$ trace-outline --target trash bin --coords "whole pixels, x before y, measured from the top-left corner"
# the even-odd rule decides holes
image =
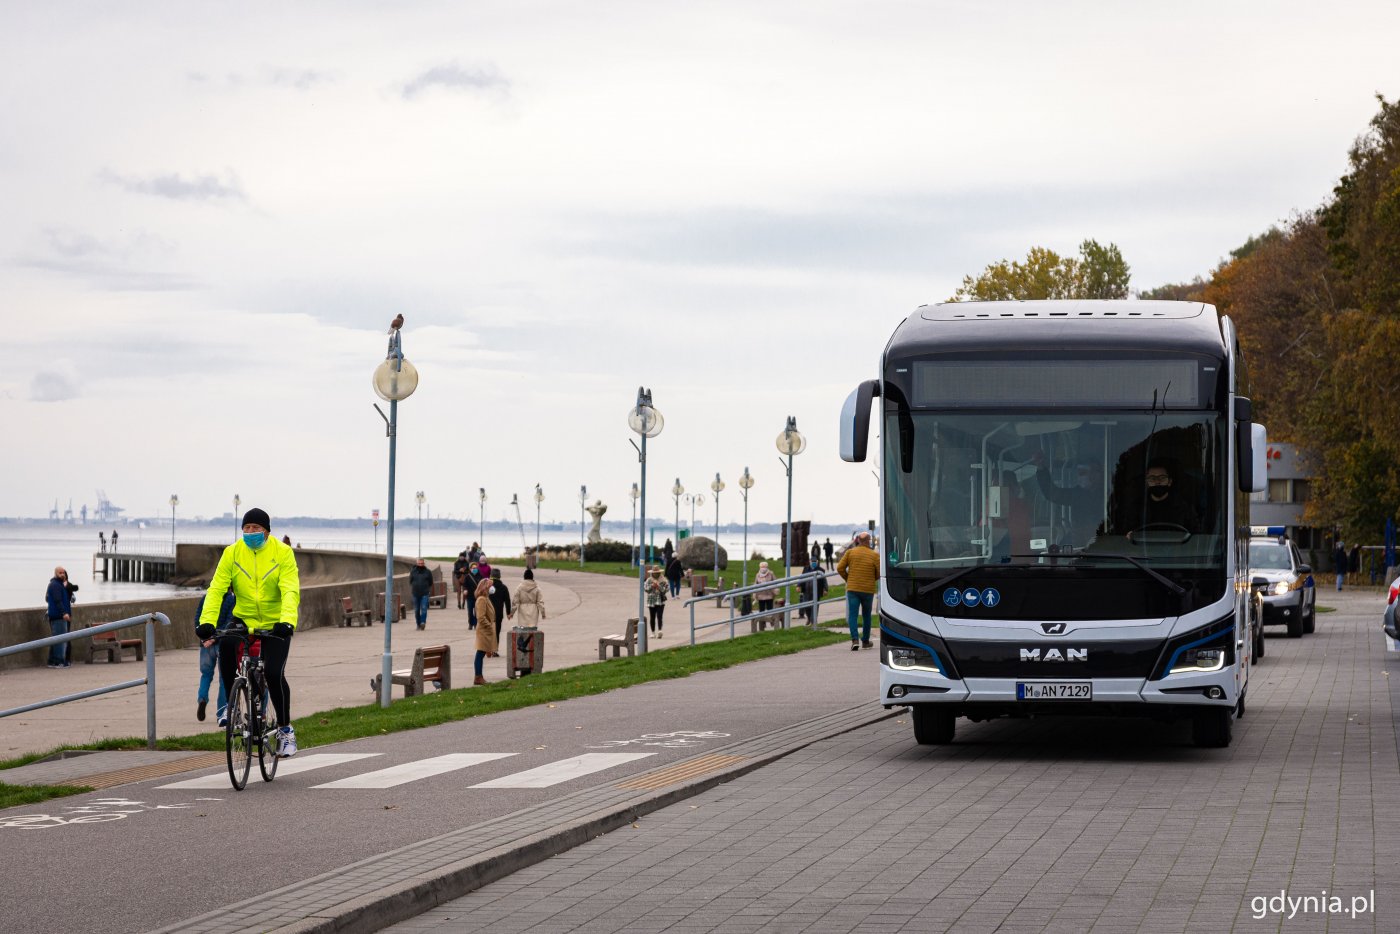
[[[512,679],[522,676],[541,672],[543,668],[544,646],[544,634],[537,628],[514,627],[508,631],[507,676]]]

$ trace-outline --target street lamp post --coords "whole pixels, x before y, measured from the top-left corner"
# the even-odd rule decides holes
[[[680,543],[679,508],[681,498],[686,491],[677,476],[675,483],[672,488],[671,492],[675,501],[675,517],[676,541],[675,546],[678,550]]]
[[[238,493],[235,493],[233,498],[235,531],[234,540],[237,540],[241,531],[241,522],[239,510],[241,503],[241,499]]]
[[[535,555],[538,563],[540,544],[540,513],[541,505],[545,497],[540,485],[536,484],[533,496],[537,511],[537,520],[536,525],[537,537]]]
[[[484,488],[479,488],[480,519],[479,520],[479,546],[482,552],[486,553],[484,537],[484,507],[487,500],[487,495]]]
[[[584,537],[584,510],[586,503],[587,492],[586,485],[581,485],[579,494],[580,510],[580,567],[584,567],[585,540]]]
[[[786,537],[784,552],[785,578],[790,577],[792,541],[792,490],[793,486],[792,467],[793,457],[805,450],[805,437],[797,430],[795,417],[789,415],[784,431],[776,438],[776,445],[779,452],[786,456],[785,468],[788,482]],[[790,584],[784,587],[785,606],[791,607]],[[790,625],[790,608],[785,614],[785,624]]]
[[[739,484],[742,490],[742,495],[744,506],[743,560],[743,586],[747,586],[747,563],[749,556],[747,548],[748,504],[749,491],[753,485],[754,479],[746,466],[743,474],[739,480]]]
[[[176,508],[180,502],[177,494],[171,494],[169,501],[172,515],[171,526],[172,552],[172,556],[175,551],[176,536],[175,532],[176,514]]]
[[[714,574],[716,582],[718,582],[718,559],[719,545],[718,541],[719,533],[719,499],[721,491],[725,488],[725,483],[721,480],[719,472],[716,472],[715,479],[710,485],[715,497],[715,502],[716,516],[715,523]]]
[[[634,557],[634,561],[641,562],[641,557],[636,538],[637,501],[639,496],[639,491],[638,484],[634,482],[629,493],[629,496],[632,502],[632,545]]]
[[[373,378],[374,392],[391,405],[388,417],[375,403],[376,409],[384,420],[389,441],[388,489],[388,514],[386,548],[386,572],[384,618],[385,637],[381,668],[380,699],[381,707],[388,707],[391,701],[392,681],[392,624],[395,614],[391,608],[395,607],[393,567],[394,550],[397,412],[398,402],[410,396],[415,390],[418,383],[417,369],[403,357],[400,329],[394,328],[389,340],[386,358],[376,369]]]
[[[703,494],[697,493],[695,494],[687,494],[686,499],[687,503],[690,507],[692,512],[690,528],[690,533],[693,537],[696,527],[695,516],[696,506],[704,506],[705,500]]]
[[[640,488],[634,485],[633,496],[641,499],[641,535],[638,542],[645,541],[646,446],[648,439],[659,435],[664,425],[664,419],[652,404],[651,390],[639,387],[636,404],[628,416],[629,427],[641,437],[641,445],[637,446],[640,466]],[[638,651],[644,655],[647,650],[647,627],[645,623],[645,589],[647,574],[646,564],[639,556],[638,566],[639,598],[639,612],[637,629]],[[637,502],[634,497],[634,511]]]
[[[421,557],[423,553],[422,548],[422,533],[423,507],[426,500],[425,492],[421,490],[416,492],[415,496],[418,512],[418,548],[416,554],[417,557]]]

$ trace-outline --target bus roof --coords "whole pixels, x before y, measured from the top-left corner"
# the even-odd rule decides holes
[[[926,353],[1028,351],[1050,347],[1071,352],[1077,345],[1105,350],[1172,351],[1223,357],[1225,350],[1219,317],[1214,306],[1193,302],[1117,300],[1070,300],[1058,301],[959,302],[921,306],[902,323],[892,337],[886,351],[901,357]]]

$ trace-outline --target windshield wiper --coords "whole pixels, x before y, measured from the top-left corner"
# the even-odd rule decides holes
[[[1013,565],[1008,561],[989,564],[982,564],[966,566],[938,580],[920,587],[916,591],[917,595],[921,596],[946,586],[972,572],[992,568],[1003,568],[1012,566],[1021,567],[1031,567],[1036,565],[1025,564],[1019,565]],[[1003,558],[1039,558],[1046,557],[1045,553],[1036,552],[1025,554],[1012,554],[1002,555]],[[1068,557],[1058,555],[1055,557]]]
[[[1123,560],[1130,563],[1144,572],[1170,590],[1173,594],[1180,595],[1186,593],[1186,589],[1177,583],[1133,557],[1123,554],[1100,553],[1096,552],[1087,554],[1079,554],[1078,558],[1091,558],[1095,559],[1102,558]]]
[[[1054,558],[1063,559],[1102,558],[1124,560],[1138,568],[1178,596],[1187,592],[1185,588],[1130,555],[1105,553],[1078,553],[1051,555],[1040,552],[1025,554],[1014,554],[1002,556],[1006,558]],[[916,592],[919,596],[938,590],[975,571],[1011,567],[1047,567],[1056,565],[1016,564],[1002,563],[971,565],[964,567],[936,581],[919,587]]]

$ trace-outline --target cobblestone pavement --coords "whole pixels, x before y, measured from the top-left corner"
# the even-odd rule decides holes
[[[1293,641],[1271,628],[1267,655],[1251,682],[1248,710],[1228,750],[1194,749],[1186,726],[1109,719],[961,722],[955,745],[919,748],[906,715],[822,742],[389,929],[398,932],[758,932],[1031,932],[1400,931],[1400,901],[1389,883],[1400,860],[1400,782],[1390,668],[1399,667],[1378,630],[1379,601],[1375,594],[1319,594],[1336,612],[1319,615],[1316,635]],[[1282,894],[1314,901],[1271,905]]]

